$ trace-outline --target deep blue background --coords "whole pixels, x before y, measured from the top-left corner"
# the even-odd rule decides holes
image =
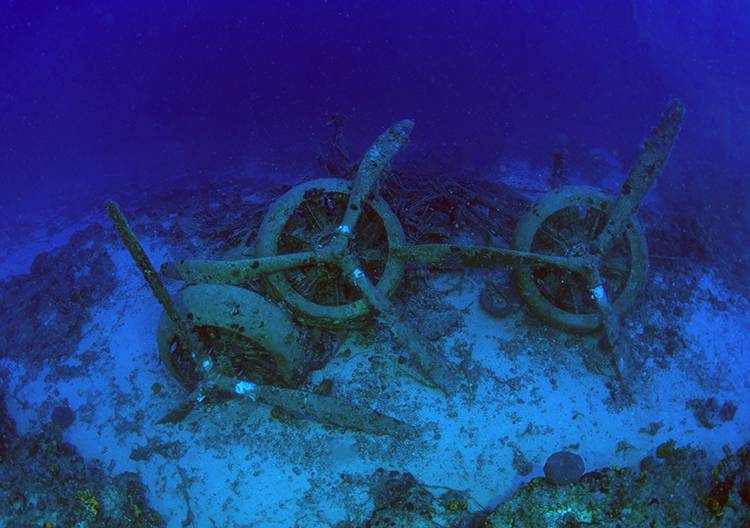
[[[661,184],[672,203],[715,218],[749,201],[745,175],[750,165],[750,8],[739,2],[616,0],[511,2],[383,1],[282,2],[278,1],[165,2],[134,0],[120,2],[4,2],[0,10],[0,218],[61,202],[81,209],[91,207],[117,188],[234,167],[255,167],[264,173],[300,171],[313,163],[318,146],[331,132],[323,126],[329,115],[338,111],[348,116],[347,137],[351,153],[359,154],[376,134],[397,118],[414,117],[418,123],[407,156],[434,156],[455,165],[455,171],[486,173],[504,157],[524,157],[545,165],[558,144],[567,143],[573,163],[583,162],[592,146],[615,149],[627,164],[646,130],[673,96],[683,97],[690,113],[677,151]]]

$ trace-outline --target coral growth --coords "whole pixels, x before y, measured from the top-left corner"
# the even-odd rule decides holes
[[[59,427],[52,426],[38,433],[17,437],[14,424],[7,414],[0,394],[0,526],[11,528],[24,528],[33,526],[58,527],[156,528],[166,526],[160,514],[148,507],[145,497],[146,491],[138,476],[131,472],[109,477],[96,461],[86,463],[71,444],[63,443]]]
[[[587,473],[578,481],[560,485],[545,478],[534,478],[494,510],[486,509],[472,510],[469,496],[463,492],[442,488],[441,496],[435,496],[410,474],[379,470],[370,478],[370,493],[375,507],[368,519],[355,523],[349,521],[339,524],[337,528],[369,527],[534,528],[571,528],[583,526],[614,528],[647,526],[653,528],[691,527],[700,528],[731,528],[750,525],[750,442],[734,453],[726,449],[726,457],[711,471],[705,452],[694,447],[678,447],[674,441],[668,441],[658,447],[654,456],[648,456],[642,460],[639,468],[604,468]],[[577,473],[582,464],[576,458],[573,462]]]
[[[589,525],[614,528],[624,526],[675,527],[728,527],[746,526],[750,519],[750,502],[741,495],[750,482],[750,445],[746,445],[733,456],[730,451],[714,472],[714,484],[709,489],[706,480],[710,470],[704,451],[691,447],[677,447],[673,440],[659,446],[654,457],[643,458],[639,469],[625,468],[605,468],[585,474],[579,482],[563,486],[556,485],[543,479],[534,479],[498,508],[489,518],[486,526],[493,528],[559,528]]]

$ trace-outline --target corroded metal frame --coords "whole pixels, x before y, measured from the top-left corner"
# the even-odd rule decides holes
[[[397,123],[380,136],[363,158],[354,181],[327,179],[310,181],[291,189],[272,205],[262,224],[258,238],[258,258],[232,261],[184,261],[168,264],[161,270],[168,276],[191,283],[241,284],[261,276],[266,277],[275,295],[288,302],[306,323],[334,327],[362,317],[373,304],[371,299],[336,307],[315,305],[297,293],[284,281],[283,271],[303,266],[326,264],[340,264],[351,255],[348,240],[355,235],[354,228],[364,203],[370,204],[384,221],[388,238],[387,271],[377,287],[387,295],[395,288],[403,263],[408,261],[435,266],[459,264],[464,267],[504,267],[528,269],[538,266],[554,266],[592,277],[599,264],[598,257],[622,234],[633,239],[632,246],[638,257],[637,267],[643,267],[645,252],[634,215],[641,200],[653,183],[665,163],[680,127],[684,110],[679,101],[674,101],[643,144],[638,158],[616,199],[605,198],[601,192],[582,188],[555,190],[533,205],[518,225],[513,249],[478,246],[446,244],[406,245],[400,224],[377,192],[379,180],[391,160],[407,142],[414,123],[408,120]],[[543,254],[530,251],[531,225],[556,209],[582,201],[607,202],[607,223],[590,254],[572,256]],[[292,212],[304,199],[305,192],[313,191],[349,193],[348,206],[335,236],[312,251],[278,255],[277,244],[279,233]],[[589,331],[597,329],[602,321],[595,316],[578,323],[538,303],[533,311],[548,321],[570,330]],[[631,287],[620,302],[613,301],[614,310],[622,313],[633,304],[634,295]],[[524,294],[531,285],[523,279],[520,283]],[[591,290],[601,285],[592,283]]]
[[[407,143],[414,124],[410,119],[396,123],[380,135],[364,156],[352,181],[328,179],[307,182],[286,192],[269,210],[259,232],[257,258],[218,261],[186,260],[163,265],[162,274],[192,284],[215,284],[224,289],[264,277],[271,293],[291,306],[299,319],[308,324],[336,328],[360,321],[371,313],[387,324],[406,353],[413,377],[448,394],[456,384],[455,376],[418,332],[400,317],[388,295],[397,287],[406,261],[435,266],[498,267],[512,268],[523,298],[538,317],[569,330],[590,331],[602,328],[612,348],[612,363],[621,381],[626,374],[630,362],[619,338],[620,316],[633,304],[648,267],[645,240],[634,215],[643,197],[648,192],[667,160],[682,123],[684,108],[678,100],[672,102],[655,128],[648,135],[619,195],[612,200],[596,189],[564,188],[553,191],[532,206],[517,227],[513,249],[449,244],[406,245],[401,224],[378,193],[379,182],[393,158]],[[300,412],[310,412],[322,421],[371,430],[365,422],[403,432],[400,422],[322,397],[304,397],[288,389],[250,384],[215,373],[192,332],[192,325],[168,295],[118,209],[112,204],[109,211],[122,237],[167,314],[164,335],[180,337],[204,364],[204,379],[187,403],[187,410],[202,400],[208,387],[217,387]],[[311,190],[348,194],[348,201],[342,220],[333,233],[310,251],[278,255],[278,237],[291,214]],[[605,227],[585,252],[565,255],[549,255],[531,251],[533,235],[546,217],[566,207],[586,202],[607,212]],[[293,290],[283,275],[286,270],[326,264],[336,266],[362,295],[361,299],[344,305],[327,306],[314,303]],[[582,275],[599,314],[568,314],[544,299],[531,278],[531,271],[541,266],[561,268]],[[365,205],[373,209],[384,222],[389,245],[384,273],[375,284],[363,271],[350,242]],[[609,299],[600,270],[600,258],[622,236],[631,244],[631,278],[617,299]],[[283,371],[289,376],[299,358],[293,352],[291,357],[278,356]],[[203,298],[217,300],[224,295],[235,298],[238,292],[217,290]],[[222,315],[210,307],[203,316],[222,326]],[[279,320],[284,337],[295,341],[295,331]],[[270,343],[269,336],[247,329],[249,338]],[[262,299],[254,297],[248,306]]]

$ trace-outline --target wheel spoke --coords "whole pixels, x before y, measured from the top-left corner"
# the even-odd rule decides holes
[[[560,287],[560,282],[559,278],[556,273],[553,273],[548,271],[543,275],[538,277],[536,281],[542,292],[546,297],[551,298],[555,298],[556,294],[556,290]]]
[[[323,218],[318,217],[322,227],[325,232],[333,232],[340,223],[345,209],[345,201],[348,196],[341,194],[328,194],[320,198],[319,210],[323,213]]]
[[[306,297],[313,293],[313,294],[317,291],[320,281],[324,274],[323,270],[320,268],[312,268],[312,269],[299,275],[297,290],[300,294]]]
[[[340,305],[341,303],[341,275],[339,274],[336,278],[334,282],[335,286],[335,299],[336,305]]]
[[[581,293],[580,282],[575,276],[571,275],[569,279],[570,281],[569,285],[570,295],[575,313],[583,313],[584,301],[583,297]]]
[[[566,300],[570,299],[569,293],[570,285],[564,280],[562,280],[559,285],[554,292],[554,297],[555,305],[562,308],[566,307]]]
[[[600,209],[594,208],[589,208],[584,221],[584,226],[586,229],[586,238],[589,240],[594,240],[598,234],[601,227],[601,221],[604,215]]]
[[[559,233],[553,234],[550,226],[545,224],[539,231],[539,233],[545,236],[551,242],[556,246],[559,251],[564,252],[567,246],[559,237]]]
[[[379,227],[376,222],[370,222],[365,222],[365,224],[357,233],[357,238],[358,242],[362,245],[366,245],[372,242],[379,242],[374,239],[373,235],[377,234],[378,229]],[[362,218],[360,219],[365,219],[364,215]]]
[[[317,216],[312,210],[309,206],[307,202],[303,202],[303,207],[305,211],[315,224],[318,230],[322,232],[323,230],[323,225],[319,220]]]
[[[571,232],[575,233],[582,223],[580,215],[580,211],[577,207],[574,206],[563,209],[556,214],[557,218],[557,222],[562,228],[567,229]]]
[[[617,257],[613,256],[608,258],[602,263],[602,267],[604,270],[614,272],[620,274],[626,274],[629,270],[629,266],[626,257]]]
[[[300,231],[305,231],[300,228],[298,228],[293,231],[284,231],[281,236],[287,239],[292,240],[299,245],[302,246],[300,249],[311,249],[312,245],[307,238],[303,238],[300,233]]]

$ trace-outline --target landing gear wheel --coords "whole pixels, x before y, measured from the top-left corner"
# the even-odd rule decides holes
[[[613,199],[597,188],[582,186],[565,186],[549,192],[532,205],[519,222],[514,235],[513,248],[517,250],[564,256],[586,256],[606,223],[606,215]],[[514,270],[513,276],[522,298],[534,315],[547,322],[569,331],[586,333],[597,330],[602,323],[600,314],[588,291],[585,279],[582,275],[554,267],[523,265]],[[601,256],[600,270],[606,291],[616,314],[621,315],[631,308],[644,285],[648,266],[648,255],[646,239],[637,219],[633,215],[624,232],[607,253]]]
[[[351,190],[351,182],[343,179],[317,179],[293,187],[272,204],[261,225],[257,239],[257,253],[259,257],[313,250],[336,235],[336,230],[343,218]],[[363,322],[371,313],[371,307],[335,264],[325,264],[271,274],[264,279],[271,294],[287,303],[300,321],[308,325],[332,329],[347,327]],[[353,231],[350,247],[363,272],[387,297],[397,288],[403,274],[403,263],[392,256],[389,249],[404,245],[404,233],[399,220],[381,196],[375,195],[366,204]]]
[[[239,287],[224,285],[194,285],[181,290],[176,299],[177,307],[191,323],[214,364],[221,373],[259,383],[293,386],[305,366],[306,358],[303,346],[304,339],[301,333],[283,310],[255,293]],[[189,389],[193,389],[200,376],[200,367],[178,340],[175,324],[163,313],[159,322],[157,338],[160,356],[165,366],[178,381]]]

